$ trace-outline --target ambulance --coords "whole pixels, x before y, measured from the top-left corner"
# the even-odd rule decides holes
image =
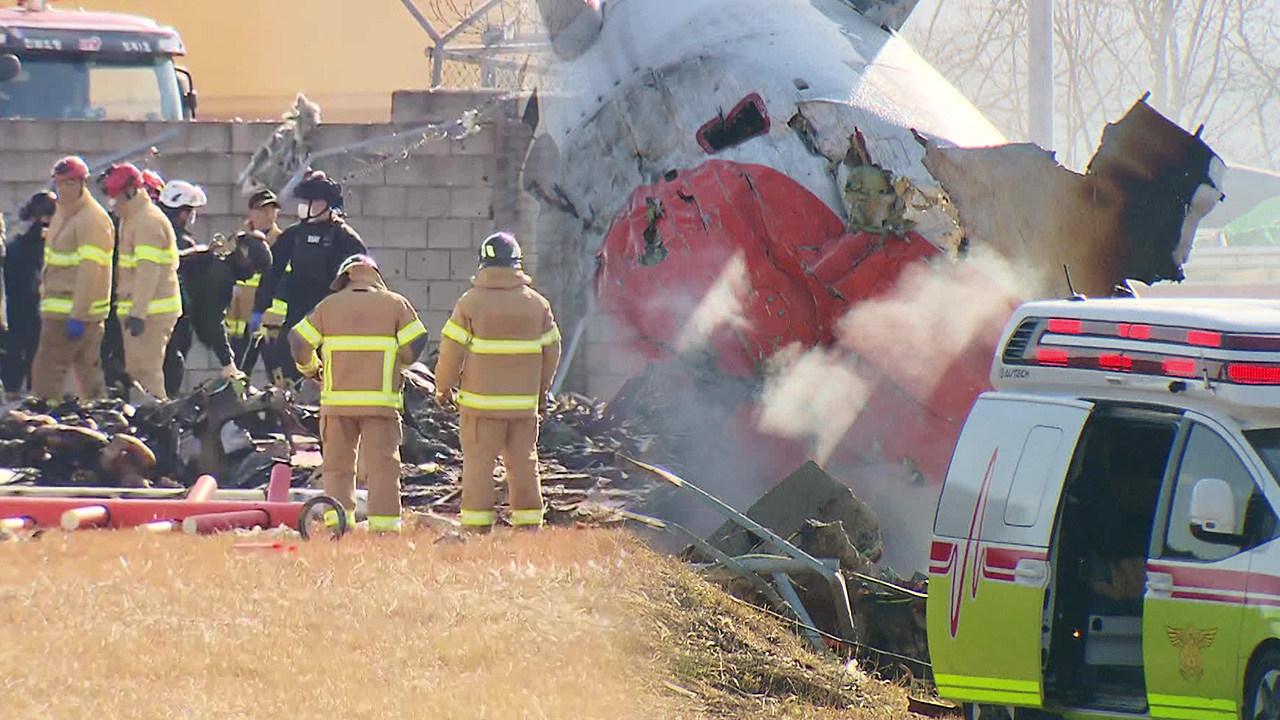
[[[1015,311],[996,351],[991,374],[994,391],[983,394],[972,407],[951,460],[937,509],[929,567],[928,635],[935,680],[940,696],[962,703],[969,720],[985,716],[1145,717],[1178,720],[1280,719],[1280,322],[1280,301],[1116,298],[1030,302]]]

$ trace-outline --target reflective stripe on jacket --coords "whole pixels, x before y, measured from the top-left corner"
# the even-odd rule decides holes
[[[365,416],[394,415],[403,407],[401,369],[413,361],[410,345],[427,332],[413,307],[404,297],[387,289],[380,283],[358,283],[353,280],[348,287],[326,298],[291,331],[313,349],[318,349],[323,366],[322,413]],[[298,361],[299,368],[305,372],[316,362],[313,356]]]
[[[549,389],[560,359],[560,333],[547,300],[530,287],[531,279],[517,268],[482,268],[472,279],[472,287],[457,301],[450,319],[442,330],[442,341],[436,371],[437,387],[442,389],[459,388],[458,403],[462,411],[497,417],[529,417],[537,414],[541,398]]]
[[[233,298],[227,314],[227,326],[230,336],[240,336],[248,332],[248,321],[253,313],[256,294],[264,275],[259,272],[247,279],[237,281],[233,294]],[[282,232],[278,226],[274,226],[265,233],[268,248],[272,247]],[[263,323],[269,326],[278,326],[283,320],[283,314],[277,318],[273,316],[272,321]],[[241,229],[247,232],[253,230],[252,225],[246,222]]]
[[[64,319],[68,317],[87,322],[104,320],[110,311],[112,268],[111,257],[115,242],[115,232],[111,218],[85,188],[78,199],[60,199],[46,235],[41,285],[40,315]]]
[[[143,319],[155,315],[181,314],[183,308],[178,276],[179,258],[175,233],[169,220],[144,191],[117,204],[117,212],[120,217],[117,295],[116,309],[119,316],[129,315]]]

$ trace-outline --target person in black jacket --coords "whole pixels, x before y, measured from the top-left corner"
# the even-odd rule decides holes
[[[206,204],[207,198],[202,189],[185,181],[176,180],[168,182],[162,191],[158,206],[170,221],[176,236],[176,246],[180,254],[196,247],[196,242],[190,231],[190,226],[194,222],[198,209]],[[193,345],[194,337],[190,315],[186,310],[188,295],[187,289],[183,284],[184,311],[177,322],[166,348],[163,366],[166,394],[172,398],[180,394],[185,372],[185,360]],[[182,278],[180,269],[180,283]]]
[[[343,202],[341,186],[320,172],[315,172],[299,183],[293,194],[299,201],[298,214],[301,221],[287,229],[272,247],[273,262],[271,272],[263,276],[255,300],[255,307],[250,322],[250,333],[256,332],[260,326],[265,325],[264,355],[269,359],[268,366],[279,369],[289,379],[301,378],[291,357],[287,341],[289,331],[330,293],[330,287],[342,262],[353,255],[366,255],[368,251],[360,237],[345,221],[339,209]]]
[[[27,229],[6,246],[3,256],[3,278],[5,307],[8,323],[4,356],[0,366],[0,378],[6,391],[14,393],[30,388],[31,365],[38,345],[41,324],[38,311],[40,296],[40,280],[44,262],[45,232],[56,209],[56,197],[50,190],[34,194],[21,209],[19,216],[22,221],[29,223]]]
[[[271,250],[267,245],[265,235],[258,231],[241,231],[228,242],[218,234],[210,246],[197,245],[180,252],[180,280],[183,291],[184,316],[188,318],[194,337],[211,350],[221,364],[223,376],[229,379],[239,374],[235,364],[225,324],[226,313],[231,303],[236,282],[268,270],[272,266]]]

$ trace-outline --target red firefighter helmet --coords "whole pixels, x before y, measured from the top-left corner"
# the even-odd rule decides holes
[[[116,197],[125,191],[144,187],[144,178],[142,173],[133,163],[117,163],[112,165],[100,176],[99,181],[101,187],[108,197]]]
[[[153,202],[158,202],[161,192],[165,185],[163,178],[156,172],[150,169],[146,169],[142,171],[142,182]]]
[[[52,168],[51,175],[55,181],[73,180],[88,181],[90,174],[89,168],[84,160],[77,156],[67,156],[57,161]]]

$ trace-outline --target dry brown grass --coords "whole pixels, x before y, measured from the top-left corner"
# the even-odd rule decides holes
[[[855,678],[813,657],[786,629],[733,602],[676,563],[658,557],[624,534],[605,531],[550,531],[534,536],[497,535],[460,546],[434,546],[428,533],[404,539],[356,538],[303,545],[298,555],[232,549],[233,538],[152,537],[123,531],[46,536],[43,540],[0,546],[0,705],[6,717],[69,719],[294,717],[391,720],[397,718],[643,718],[754,717],[887,719],[907,715],[902,691]]]

